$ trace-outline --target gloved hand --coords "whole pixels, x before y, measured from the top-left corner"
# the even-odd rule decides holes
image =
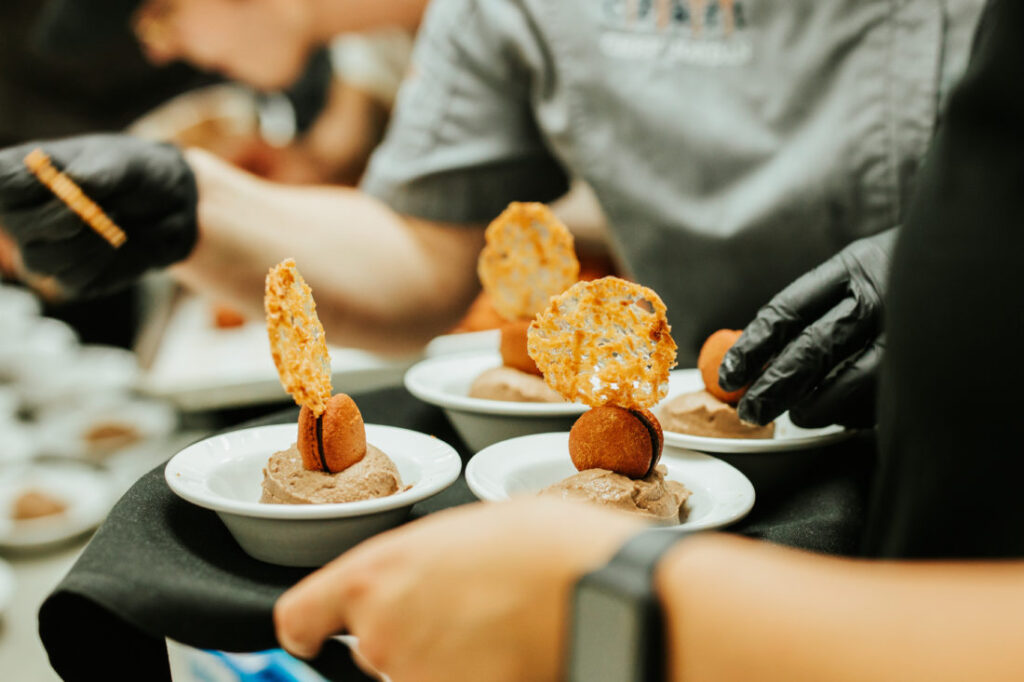
[[[16,241],[25,267],[37,274],[55,277],[67,294],[84,296],[105,294],[128,285],[149,269],[163,267],[186,258],[197,239],[196,207],[197,191],[194,175],[177,148],[124,135],[87,135],[56,141],[26,144],[0,151],[0,227]],[[37,146],[47,153],[57,169],[65,172],[128,236],[122,247],[115,249],[51,192],[24,164],[24,157]]]
[[[794,281],[762,308],[724,358],[719,369],[719,384],[726,390],[736,390],[753,381],[737,408],[742,419],[764,425],[788,409],[793,423],[810,429],[836,423],[848,426],[871,426],[874,422],[876,378],[884,347],[882,328],[885,290],[896,228],[853,242],[828,261]]]

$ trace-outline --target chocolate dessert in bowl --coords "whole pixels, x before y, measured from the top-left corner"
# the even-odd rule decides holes
[[[233,431],[198,442],[179,452],[168,464],[164,474],[170,488],[182,498],[216,512],[243,550],[255,558],[280,565],[315,566],[324,564],[353,545],[404,520],[412,505],[441,491],[457,479],[462,464],[456,451],[444,442],[424,434],[389,426],[364,424],[356,402],[346,394],[331,395],[329,356],[311,293],[290,259],[273,268],[267,278],[267,319],[273,357],[283,385],[301,407],[297,423],[266,426]]]
[[[719,386],[717,378],[720,365],[724,356],[741,335],[741,331],[724,329],[712,333],[701,348],[696,369],[675,370],[670,374],[668,395],[653,410],[661,420],[666,445],[671,449],[684,448],[723,454],[782,452],[821,447],[851,437],[854,432],[835,425],[823,428],[805,429],[794,425],[786,412],[768,425],[751,424],[740,419],[737,406],[746,391],[746,387],[733,391],[726,391]]]
[[[480,499],[499,500],[516,495],[541,495],[599,505],[633,514],[662,525],[692,529],[721,526],[744,515],[753,503],[753,489],[748,480],[731,466],[705,455],[690,453],[662,460],[663,432],[656,416],[648,410],[665,395],[676,350],[660,298],[651,290],[611,276],[591,282],[579,283],[551,301],[529,328],[529,353],[542,370],[545,381],[568,400],[576,400],[590,407],[574,424],[568,433],[549,433],[524,436],[492,445],[473,457],[466,469],[467,483]]]
[[[579,271],[572,235],[544,204],[514,202],[487,227],[486,244],[479,258],[478,271],[482,285],[494,307],[504,320],[494,349],[429,357],[411,368],[406,374],[405,385],[414,396],[443,409],[458,433],[473,451],[510,437],[568,428],[585,407],[566,400],[546,383],[527,349],[527,330],[536,313],[546,306],[551,297],[562,292],[577,280]]]

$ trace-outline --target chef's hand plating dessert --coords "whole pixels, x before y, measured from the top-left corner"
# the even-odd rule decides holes
[[[575,282],[579,274],[579,263],[575,253],[572,235],[543,203],[513,203],[488,226],[485,235],[486,243],[478,262],[478,273],[483,287],[493,301],[495,309],[506,320],[500,329],[502,365],[485,371],[474,381],[469,390],[469,396],[484,399],[520,402],[562,402],[562,396],[546,385],[537,366],[527,352],[527,330],[535,314],[546,305],[551,296],[559,294]]]
[[[671,337],[664,304],[653,290],[611,276],[589,282],[580,282],[550,301],[546,310],[537,315],[528,332],[528,352],[543,372],[545,382],[567,400],[580,401],[593,408],[581,416],[570,431],[568,453],[578,473],[541,491],[541,495],[579,500],[638,514],[661,523],[676,524],[685,518],[690,491],[681,483],[665,479],[666,467],[659,465],[663,444],[662,426],[647,408],[657,403],[667,392],[669,371],[675,363],[676,345]]]
[[[725,391],[718,383],[719,368],[725,355],[741,336],[741,331],[724,329],[715,332],[705,342],[698,357],[698,366],[706,389],[677,396],[660,408],[660,416],[667,430],[697,436],[718,438],[773,439],[775,428],[774,421],[764,426],[740,420],[736,406],[746,391],[746,387],[733,391]]]
[[[272,455],[264,469],[262,503],[305,504],[349,502],[388,496],[405,489],[397,468],[387,455],[367,442],[362,417],[354,401],[345,394],[332,395],[330,364],[323,328],[317,316],[311,290],[296,269],[294,261],[289,258],[271,269],[267,277],[265,303],[272,355],[283,386],[301,406],[296,443],[290,448]]]

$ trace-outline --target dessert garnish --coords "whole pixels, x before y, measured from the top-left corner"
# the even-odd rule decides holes
[[[735,406],[745,394],[747,387],[732,391],[725,391],[718,383],[719,368],[725,355],[743,333],[738,330],[721,329],[715,332],[706,340],[700,351],[697,364],[706,389],[678,395],[659,409],[659,415],[668,430],[694,436],[737,439],[769,439],[774,436],[775,424],[771,423],[763,426],[741,421]]]
[[[550,300],[547,309],[538,314],[528,331],[528,353],[542,371],[545,381],[566,399],[583,403],[593,408],[580,417],[570,432],[570,454],[577,469],[604,468],[634,479],[652,474],[661,455],[663,440],[659,420],[647,410],[667,394],[669,371],[675,363],[676,345],[671,336],[664,303],[653,290],[618,278],[607,277],[577,284]]]
[[[485,233],[486,244],[478,260],[478,274],[485,291],[491,296],[494,307],[506,320],[529,319],[546,306],[551,296],[559,294],[575,282],[579,273],[579,263],[576,257],[572,235],[545,204],[512,202],[488,227]]]
[[[551,296],[557,295],[576,282],[580,270],[571,234],[545,204],[512,202],[488,227],[485,233],[486,244],[479,257],[478,272],[484,290],[490,297],[496,310],[506,320],[501,329],[501,352],[504,365],[538,376],[542,374],[526,353],[526,332],[530,321],[547,303]]]
[[[23,160],[26,167],[34,174],[36,178],[84,221],[89,226],[115,249],[124,244],[127,239],[126,235],[93,200],[89,198],[77,184],[66,174],[56,169],[48,155],[40,148],[34,148]]]
[[[287,259],[270,270],[266,280],[265,306],[272,356],[283,386],[301,408],[298,422],[299,428],[297,444],[305,469],[336,473],[361,460],[366,452],[365,428],[360,412],[350,397],[343,394],[332,396],[330,361],[323,328],[318,318],[311,290],[297,270],[293,259]]]

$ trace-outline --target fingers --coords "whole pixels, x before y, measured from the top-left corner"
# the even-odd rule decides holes
[[[804,329],[794,341],[787,345],[750,387],[738,405],[740,419],[765,425],[808,395],[842,361],[863,347],[878,333],[876,314],[849,296],[812,324]]]
[[[724,357],[719,370],[719,384],[726,391],[738,390],[755,379],[767,362],[778,353],[809,324],[835,305],[846,294],[847,270],[839,259],[833,258],[795,280],[760,310],[755,318],[745,329],[742,336]]]
[[[875,408],[878,373],[884,352],[884,337],[879,337],[866,349],[836,370],[815,392],[791,408],[790,417],[794,424],[806,428],[818,428],[834,424],[857,428],[867,428],[873,426],[876,420]]]
[[[308,576],[286,592],[279,598],[274,607],[274,621],[277,638],[284,648],[297,657],[309,659],[316,656],[326,638],[345,630],[347,623],[346,607],[353,589],[346,575],[346,561],[343,557]]]

